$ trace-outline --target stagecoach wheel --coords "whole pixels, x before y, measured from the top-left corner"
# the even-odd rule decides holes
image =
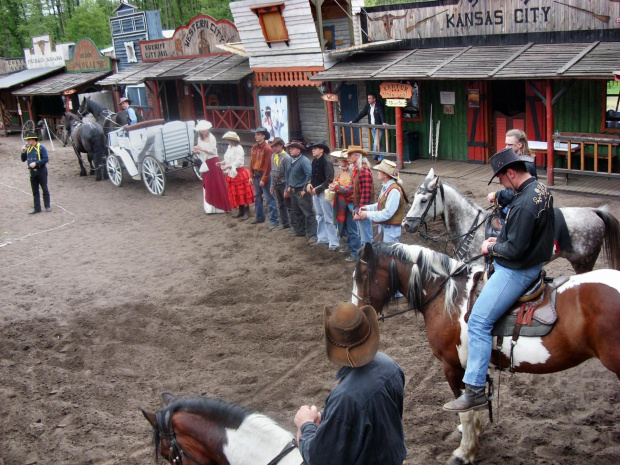
[[[199,171],[201,165],[201,161],[198,157],[193,157],[191,162],[189,163],[192,163],[192,168],[195,175],[198,179],[198,180],[202,182],[202,175]]]
[[[166,178],[164,169],[161,163],[159,162],[153,157],[149,155],[145,157],[142,163],[142,178],[147,189],[154,195],[164,195],[166,184]]]
[[[25,142],[26,140],[26,136],[28,132],[35,131],[35,124],[33,120],[27,120],[24,124],[22,128],[21,135],[23,141]]]
[[[108,176],[110,180],[115,186],[120,187],[122,184],[124,179],[122,165],[120,161],[116,155],[110,154],[107,158],[106,165],[106,169]]]

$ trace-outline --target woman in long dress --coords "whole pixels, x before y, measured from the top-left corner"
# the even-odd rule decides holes
[[[198,140],[192,151],[203,162],[200,168],[202,174],[203,196],[204,209],[207,214],[222,213],[231,211],[230,203],[228,197],[228,192],[224,178],[223,172],[218,164],[219,160],[217,153],[216,137],[209,132],[213,124],[204,120],[200,120],[194,130],[198,133]]]
[[[234,132],[229,130],[222,138],[228,142],[229,146],[224,156],[224,161],[218,163],[226,175],[226,183],[228,187],[229,202],[232,208],[239,207],[239,212],[232,217],[244,220],[249,219],[249,204],[254,202],[254,191],[253,187],[249,182],[249,172],[244,166],[244,153],[243,149],[240,145],[240,137]]]

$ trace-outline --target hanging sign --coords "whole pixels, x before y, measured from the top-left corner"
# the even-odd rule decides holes
[[[70,90],[65,90],[63,93],[63,95],[70,95],[76,92],[76,89],[68,89]]]
[[[337,94],[333,94],[329,93],[327,94],[323,94],[321,97],[324,101],[337,102],[339,101],[339,98]]]
[[[403,108],[407,106],[407,99],[386,99],[386,106],[391,107],[401,107]]]
[[[385,99],[408,99],[412,97],[412,85],[404,83],[389,82],[385,82],[380,84],[380,95]]]
[[[473,108],[478,108],[480,105],[480,90],[478,89],[469,89],[468,92],[468,107]]]

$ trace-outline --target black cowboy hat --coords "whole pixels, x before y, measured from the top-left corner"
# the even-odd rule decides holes
[[[257,133],[262,133],[265,135],[266,139],[269,139],[270,135],[270,132],[264,127],[259,127],[255,129],[252,129],[252,132]]]
[[[494,173],[488,184],[488,186],[500,172],[504,171],[511,165],[521,162],[532,162],[535,160],[531,157],[526,155],[518,155],[510,146],[498,152],[489,159],[489,163]]]
[[[319,148],[323,148],[324,154],[329,154],[331,150],[330,148],[325,141],[322,141],[318,142],[311,143],[306,147],[309,149],[315,148],[315,147]]]
[[[26,134],[25,138],[26,140],[31,139],[39,139],[38,135],[34,132],[32,131],[30,131]]]

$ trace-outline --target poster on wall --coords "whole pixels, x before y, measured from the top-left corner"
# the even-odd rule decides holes
[[[403,108],[403,119],[410,121],[422,121],[422,118],[420,108],[420,102],[419,87],[416,81],[409,80],[405,81],[400,81],[409,84],[412,86],[412,97],[407,100],[407,104],[405,108]]]
[[[274,95],[264,96],[259,96],[260,118],[261,126],[265,127],[270,133],[270,140],[279,137],[285,141],[289,141],[289,128],[288,117],[287,96],[283,95]]]

